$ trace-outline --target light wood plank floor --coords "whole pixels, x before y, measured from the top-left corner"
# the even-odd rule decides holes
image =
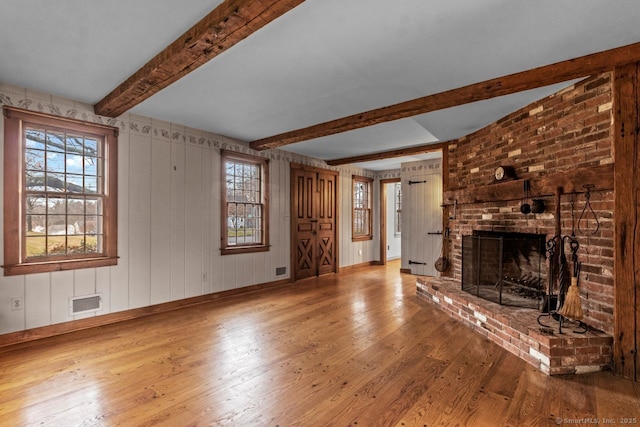
[[[550,378],[429,305],[416,300],[415,276],[400,274],[397,261],[386,266],[360,268],[275,289],[256,292],[131,321],[24,344],[0,350],[0,425],[5,426],[115,426],[193,426],[197,425],[262,426],[497,426],[596,425],[612,419],[612,425],[640,424],[640,386],[605,373]]]

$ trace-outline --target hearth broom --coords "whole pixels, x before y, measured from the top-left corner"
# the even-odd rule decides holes
[[[574,320],[581,320],[583,317],[583,311],[581,306],[580,293],[578,285],[578,281],[581,265],[579,262],[574,265],[574,274],[571,280],[571,284],[566,294],[564,303],[559,312],[561,316]]]

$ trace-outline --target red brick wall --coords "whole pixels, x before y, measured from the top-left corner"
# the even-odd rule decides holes
[[[500,165],[514,166],[518,178],[524,179],[613,162],[611,74],[607,73],[589,78],[549,97],[532,104],[473,134],[460,139],[449,147],[449,176],[450,190],[473,188],[487,185],[492,181],[494,169]],[[561,201],[562,235],[572,234],[572,200],[576,228],[575,233],[580,245],[578,256],[582,264],[580,283],[582,302],[586,323],[595,328],[613,334],[613,192],[593,192],[590,201],[600,223],[600,229],[594,234],[595,222],[582,220],[579,225],[582,231],[578,230],[578,220],[585,205],[585,194],[563,195]],[[553,236],[555,227],[555,202],[553,197],[545,197],[546,209],[544,213],[524,215],[519,211],[522,200],[457,205],[456,219],[450,221],[451,237],[450,253],[453,263],[452,275],[459,279],[461,274],[461,236],[471,234],[474,229],[547,234],[548,239]]]

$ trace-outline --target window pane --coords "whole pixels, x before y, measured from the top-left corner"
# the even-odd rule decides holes
[[[67,240],[68,244],[67,245],[67,254],[72,255],[82,254],[86,253],[85,246],[86,246],[85,235],[74,235],[68,237]]]
[[[47,215],[47,235],[54,236],[62,236],[66,235],[67,231],[66,220],[66,215]]]
[[[89,235],[89,234],[93,235],[100,234],[100,229],[101,231],[102,227],[100,227],[100,222],[102,217],[97,215],[87,215],[86,221],[85,224],[85,233]]]
[[[30,196],[26,198],[25,210],[26,212],[26,227],[27,234],[33,232],[42,234],[45,232],[46,222],[46,198],[43,196]]]
[[[236,215],[237,207],[235,203],[232,202],[227,204],[227,208],[228,224],[229,227],[236,228]]]
[[[97,176],[97,171],[98,159],[99,158],[86,156],[85,158],[84,156],[84,174],[86,175]]]
[[[28,171],[45,171],[45,152],[40,150],[27,149],[25,152],[25,169]]]
[[[47,211],[47,214],[51,215],[58,214],[66,214],[66,198],[64,197],[49,196],[47,199],[47,203],[46,207]]]
[[[95,199],[87,198],[85,201],[85,211],[87,215],[102,215],[102,200],[100,199]]]
[[[259,202],[259,198],[261,191],[260,179],[254,179],[253,182],[253,190],[254,190],[256,194],[255,197],[254,202]]]
[[[85,202],[84,198],[69,197],[67,200],[67,213],[70,215],[85,215]]]
[[[62,237],[56,238],[49,238],[47,241],[47,255],[67,255],[66,238]]]
[[[45,191],[45,172],[30,171],[26,171],[25,178],[26,183],[25,183],[27,191]]]
[[[101,217],[97,216],[87,216],[86,219],[86,228],[85,233],[89,235],[94,235],[99,234],[100,231],[99,226],[99,222]]]
[[[44,130],[40,130],[29,128],[27,128],[25,132],[26,144],[26,148],[31,149],[36,149],[45,150],[45,136],[46,132]]]
[[[27,235],[44,235],[46,223],[46,215],[37,215],[27,214],[26,219]]]
[[[353,233],[357,235],[362,234],[362,212],[359,210],[354,210],[353,216],[354,214],[353,229]]]
[[[83,175],[66,174],[66,188],[67,192],[74,193],[84,193],[83,182]]]
[[[98,177],[89,176],[85,176],[84,179],[84,192],[91,194],[99,193],[98,192],[99,188],[98,187]]]
[[[26,256],[29,257],[45,256],[47,254],[46,247],[46,237],[39,235],[34,235],[28,234],[26,238],[26,245],[25,243],[26,251]]]
[[[80,235],[85,233],[85,222],[84,224],[85,217],[78,215],[70,215],[67,217],[68,231],[67,235]]]
[[[43,196],[35,195],[31,195],[26,198],[26,214],[46,214],[46,198]]]
[[[46,147],[45,149],[49,152],[65,153],[65,134],[63,133],[52,131],[47,131],[46,136]]]
[[[67,135],[66,140],[66,147],[65,151],[69,154],[76,154],[82,156],[83,154],[83,137],[79,135]]]
[[[82,155],[72,154],[68,153],[66,156],[66,172],[76,174],[83,174],[84,160]]]
[[[56,152],[47,151],[46,156],[46,170],[52,172],[58,172],[62,173],[65,169],[64,159],[64,155]]]
[[[102,252],[102,240],[101,235],[87,235],[85,238],[85,253],[90,254],[96,254]]]
[[[362,225],[363,229],[362,230],[362,234],[368,234],[369,228],[369,212],[368,210],[364,210],[362,213],[363,217]]]
[[[46,173],[46,185],[44,191],[53,192],[65,192],[66,190],[64,174],[52,173]]]
[[[91,157],[95,157],[99,156],[99,152],[98,149],[99,145],[99,141],[95,139],[91,138],[86,138],[84,141],[84,152],[85,156]]]

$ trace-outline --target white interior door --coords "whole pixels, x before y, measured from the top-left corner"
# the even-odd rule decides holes
[[[441,254],[442,244],[442,234],[442,210],[441,206],[442,190],[442,179],[440,174],[412,175],[407,184],[409,199],[403,208],[403,213],[407,211],[408,230],[403,229],[403,234],[408,241],[407,250],[408,248],[407,260],[408,266],[413,274],[432,276],[438,276],[434,263]]]
[[[396,233],[396,213],[397,215],[396,193],[395,189],[396,185],[400,185],[400,183],[392,182],[386,184],[386,240],[386,259],[391,260],[396,259],[401,257],[401,233]]]

